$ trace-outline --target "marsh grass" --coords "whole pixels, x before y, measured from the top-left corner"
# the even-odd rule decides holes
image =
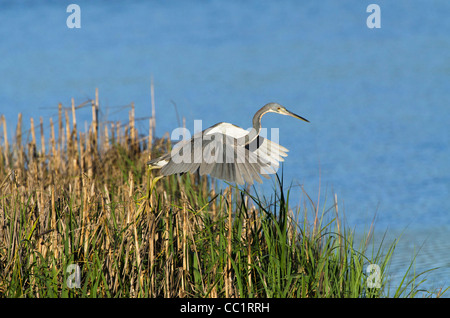
[[[133,103],[129,108],[129,121],[124,124],[98,121],[98,92],[95,100],[65,108],[59,104],[57,127],[50,118],[50,140],[45,140],[43,120],[39,124],[40,142],[38,146],[33,118],[30,123],[29,140],[23,140],[22,119],[20,113],[13,142],[8,141],[6,122],[2,116],[3,137],[0,152],[0,296],[6,297],[387,297],[389,263],[397,242],[374,247],[371,230],[361,242],[354,242],[354,235],[340,219],[336,197],[328,208],[321,208],[303,192],[304,204],[296,209],[289,206],[289,196],[293,188],[285,189],[282,180],[276,176],[272,197],[260,197],[254,189],[240,189],[232,186],[218,191],[212,179],[188,174],[157,179],[158,174],[147,167],[146,160],[171,148],[168,138],[156,139],[152,137],[154,121],[151,117],[149,132],[140,135],[136,127]],[[403,282],[393,297],[415,297],[419,289],[414,277]],[[92,120],[87,131],[81,132],[77,129],[76,112],[88,107],[92,112]],[[368,283],[371,274],[365,270],[370,263],[380,267],[380,286],[372,289]],[[79,285],[72,286],[74,272],[69,271],[70,265],[77,265],[80,271]]]

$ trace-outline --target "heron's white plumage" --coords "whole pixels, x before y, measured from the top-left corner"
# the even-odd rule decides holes
[[[233,138],[241,138],[248,134],[248,130],[246,130],[242,128],[232,124],[224,122],[215,125],[210,128],[206,129],[204,134],[207,135],[212,135],[218,133],[229,136]]]

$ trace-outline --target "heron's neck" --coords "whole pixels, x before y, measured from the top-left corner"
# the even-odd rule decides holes
[[[252,121],[253,127],[248,134],[243,137],[242,137],[244,145],[248,145],[256,139],[260,133],[261,129],[261,118],[266,112],[267,114],[267,110],[263,107],[257,112],[255,114]]]

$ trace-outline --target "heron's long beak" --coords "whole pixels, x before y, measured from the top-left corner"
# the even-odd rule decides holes
[[[306,122],[310,122],[308,120],[298,115],[287,110],[283,113],[286,115],[288,115],[301,120],[302,120]]]

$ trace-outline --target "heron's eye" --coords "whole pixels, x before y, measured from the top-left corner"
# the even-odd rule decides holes
[[[279,111],[282,109],[279,107],[276,109]]]

